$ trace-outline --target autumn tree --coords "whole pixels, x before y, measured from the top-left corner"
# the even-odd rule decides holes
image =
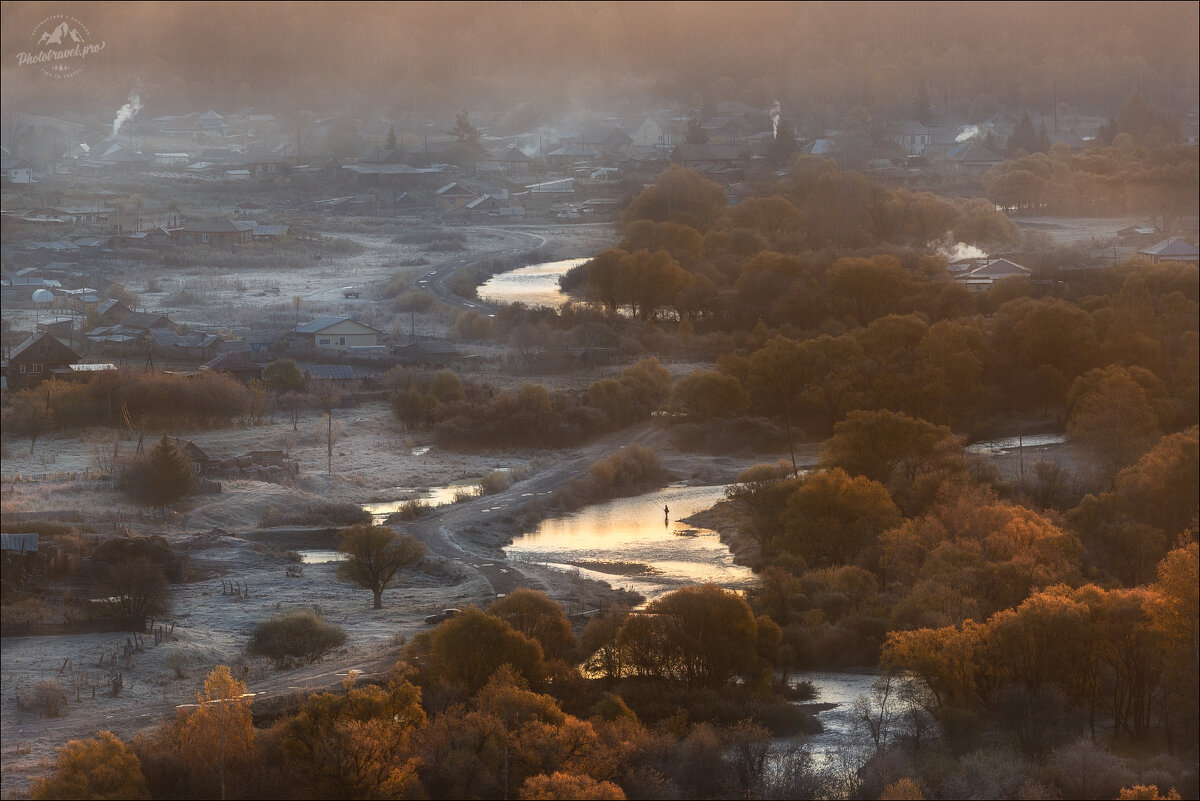
[[[337,574],[339,579],[373,591],[373,609],[382,609],[382,593],[394,580],[398,573],[421,562],[426,552],[426,546],[409,535],[401,537],[387,527],[357,524],[339,531],[340,538],[339,551],[348,557],[338,565]]]
[[[237,794],[237,787],[227,787],[230,781],[246,775],[256,760],[256,732],[253,725],[246,685],[232,676],[227,665],[218,665],[206,678],[203,690],[197,694],[197,705],[193,708],[180,708],[175,724],[175,736],[179,752],[187,766],[193,786],[197,791],[227,799],[230,790]]]
[[[626,665],[623,650],[617,646],[617,636],[625,619],[624,613],[616,611],[608,611],[590,619],[581,636],[581,646],[583,653],[588,655],[584,663],[588,669],[600,673],[609,681],[623,677]]]
[[[863,476],[851,476],[839,467],[810,474],[789,497],[785,514],[785,546],[788,551],[802,558],[810,568],[853,563],[874,547],[880,534],[901,521],[900,512],[883,485]]]
[[[841,316],[853,319],[860,325],[866,325],[876,318],[901,310],[900,304],[913,287],[915,277],[903,267],[895,256],[881,255],[869,258],[841,258],[826,273],[826,281],[835,312]]]
[[[527,588],[519,588],[490,604],[488,612],[508,622],[514,630],[537,641],[541,645],[545,658],[568,659],[578,645],[562,606],[548,597],[545,593]]]
[[[797,341],[783,337],[775,337],[749,356],[747,364],[747,381],[750,397],[754,405],[766,415],[782,417],[794,474],[798,473],[792,431],[792,421],[797,412],[805,385],[804,352]]]
[[[683,682],[690,686],[720,686],[733,677],[752,673],[756,665],[756,624],[749,605],[738,595],[711,584],[682,588],[649,603],[645,615],[632,615],[617,634],[630,662],[639,663],[644,673]]]
[[[11,426],[13,431],[17,431],[28,435],[30,439],[30,455],[34,452],[36,441],[42,434],[52,429],[54,424],[54,416],[49,404],[50,387],[43,387],[39,389],[28,389],[15,393],[4,420],[6,428]]]
[[[1177,715],[1174,710],[1195,710],[1200,699],[1200,597],[1200,546],[1194,541],[1168,552],[1158,568],[1158,580],[1153,587],[1158,596],[1147,608],[1152,624],[1165,640],[1168,672],[1167,684],[1170,694],[1164,708],[1168,711],[1168,724],[1171,729],[1182,729],[1194,745],[1197,737],[1195,715]]]
[[[325,798],[397,798],[409,792],[417,785],[417,765],[414,740],[426,724],[426,717],[421,705],[419,689],[403,679],[394,679],[385,686],[372,685],[350,688],[344,693],[323,693],[310,696],[295,715],[282,724],[279,731],[279,745],[290,771],[302,782],[306,790]]]
[[[47,779],[35,779],[30,790],[30,798],[38,799],[149,799],[151,796],[137,756],[118,738],[111,731],[100,731],[95,737],[84,740],[73,740],[58,748],[58,755],[54,773]]]
[[[742,411],[749,405],[749,397],[736,378],[714,370],[697,370],[677,380],[671,390],[669,409],[694,421],[705,422],[732,416]]]
[[[672,165],[658,177],[654,184],[643,190],[622,213],[622,222],[627,224],[642,219],[660,222],[671,222],[687,225],[703,233],[714,225],[727,205],[725,193],[721,186],[703,177],[694,171]]]
[[[549,801],[553,799],[601,799],[607,801],[623,801],[626,797],[624,791],[617,785],[608,781],[598,781],[588,776],[561,772],[556,772],[549,776],[542,774],[529,777],[521,786],[519,797],[523,801]]]
[[[881,410],[852,412],[834,426],[834,435],[821,446],[820,463],[824,468],[838,467],[853,475],[861,475],[895,490],[900,495],[906,495],[921,476],[940,472],[945,473],[963,470],[962,441],[945,426],[938,426],[902,413]]]
[[[1074,381],[1068,400],[1069,407],[1068,432],[1074,437],[1095,449],[1110,476],[1145,451],[1160,434],[1160,418],[1155,406],[1156,394],[1160,399],[1163,392],[1161,382],[1146,371],[1139,368],[1128,369],[1113,366],[1090,371]]]
[[[433,631],[420,634],[409,647],[410,662],[421,665],[425,673],[422,681],[432,685],[439,682],[469,693],[481,689],[501,665],[510,665],[525,679],[535,683],[541,681],[545,671],[542,649],[537,641],[515,630],[507,621],[474,608],[468,608],[461,614],[442,623]]]

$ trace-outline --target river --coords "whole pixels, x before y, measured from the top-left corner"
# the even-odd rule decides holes
[[[509,557],[577,571],[582,575],[632,590],[651,600],[683,586],[711,582],[733,590],[745,590],[756,582],[751,569],[733,563],[732,554],[714,531],[680,523],[682,519],[709,508],[725,497],[725,486],[696,487],[670,487],[653,493],[596,504],[567,516],[545,520],[535,530],[517,539],[506,551]]]
[[[547,307],[556,309],[570,299],[559,287],[559,279],[574,267],[586,262],[585,257],[537,264],[496,275],[477,288],[477,294],[480,299],[488,302],[508,304],[520,302],[532,307]]]

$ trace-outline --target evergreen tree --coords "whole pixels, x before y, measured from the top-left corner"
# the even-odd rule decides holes
[[[139,501],[148,505],[158,506],[170,504],[185,496],[191,491],[195,478],[195,471],[191,461],[178,450],[165,433],[147,457],[138,461],[131,467],[126,476],[126,488]]]
[[[1007,147],[1007,155],[1011,157],[1016,155],[1018,151],[1023,150],[1027,153],[1031,153],[1037,151],[1037,136],[1028,112],[1026,112],[1021,120],[1014,129],[1008,140]]]
[[[697,117],[694,117],[689,120],[685,136],[685,140],[687,144],[706,144],[708,141],[708,134]]]
[[[929,94],[925,82],[922,80],[919,85],[914,105],[914,117],[927,126],[932,119],[932,109]]]
[[[1043,121],[1039,126],[1036,138],[1036,152],[1043,153],[1048,153],[1051,145],[1050,138]]]
[[[480,131],[470,122],[468,112],[462,111],[457,115],[455,128],[448,132],[457,138],[459,142],[466,143],[476,143],[481,135]]]
[[[785,166],[797,149],[797,143],[795,130],[786,119],[780,118],[776,129],[775,136],[769,147],[769,157],[773,164],[780,167]]]
[[[397,140],[393,124],[389,128],[389,132],[387,136],[386,145],[386,149],[393,151],[397,148]]]

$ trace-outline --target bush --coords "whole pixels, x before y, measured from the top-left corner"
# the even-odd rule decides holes
[[[494,470],[485,475],[480,481],[479,487],[481,495],[490,495],[499,493],[508,489],[513,481],[511,475],[508,471],[502,470]]]
[[[260,528],[294,525],[339,527],[370,521],[370,514],[356,504],[345,502],[324,502],[311,504],[301,508],[278,509],[271,507],[260,521]]]
[[[72,740],[58,749],[58,758],[54,774],[50,778],[34,780],[30,796],[35,799],[79,798],[112,798],[143,799],[151,797],[138,757],[110,731],[100,731],[96,737],[85,740]]]
[[[313,611],[301,611],[271,618],[257,625],[247,646],[247,652],[253,656],[264,656],[272,659],[280,665],[290,658],[302,659],[310,665],[346,642],[347,634],[340,626],[326,622]]]
[[[190,659],[187,653],[183,651],[176,650],[168,654],[165,659],[166,666],[174,671],[176,678],[182,679],[186,677],[186,671],[190,663]]]
[[[35,683],[32,707],[45,717],[59,717],[67,703],[67,695],[57,680],[49,679]]]

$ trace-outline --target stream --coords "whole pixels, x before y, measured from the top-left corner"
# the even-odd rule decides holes
[[[578,258],[537,264],[496,275],[477,288],[477,296],[485,302],[510,304],[520,302],[531,307],[547,307],[556,309],[570,299],[559,287],[559,279],[574,267],[589,260],[584,258]]]

